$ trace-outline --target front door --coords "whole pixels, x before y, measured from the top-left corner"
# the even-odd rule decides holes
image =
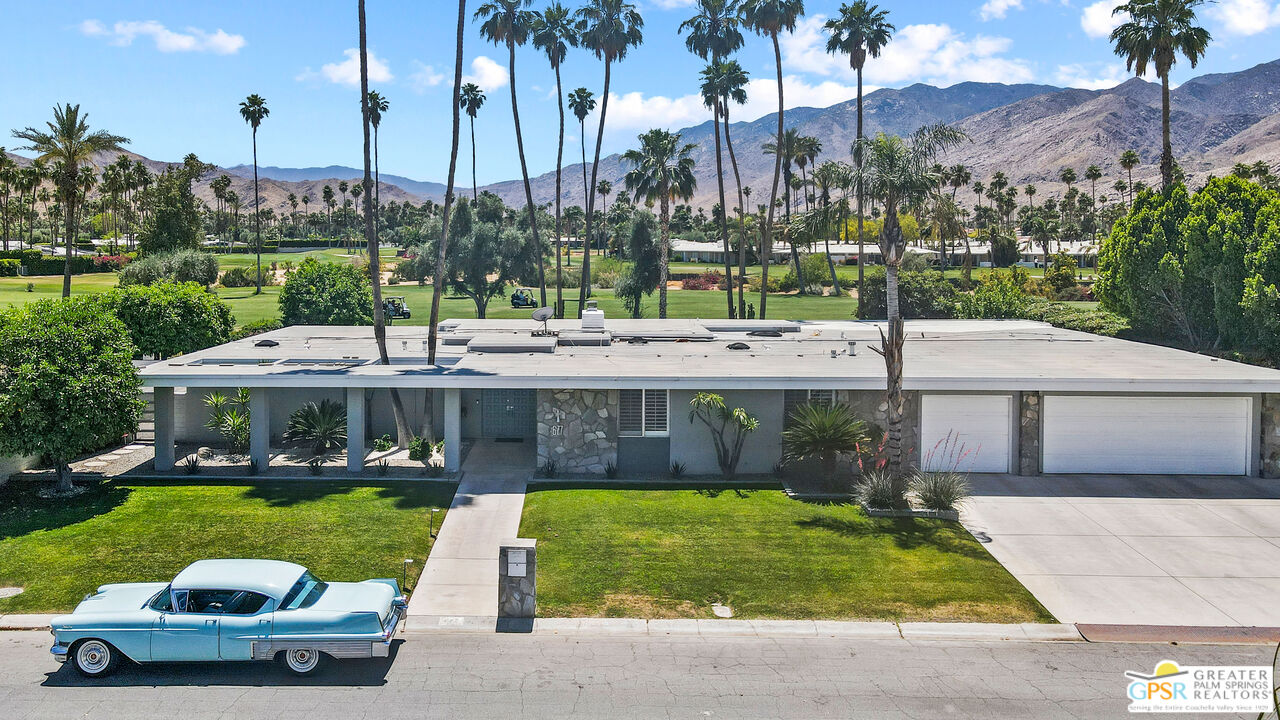
[[[485,438],[513,439],[531,437],[536,434],[536,390],[528,389],[484,389],[482,393],[482,433]]]
[[[219,659],[219,615],[214,614],[179,612],[166,612],[160,614],[153,628],[151,643],[151,659],[155,661],[213,661]]]

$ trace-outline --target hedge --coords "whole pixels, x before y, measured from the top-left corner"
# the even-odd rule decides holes
[[[63,275],[66,263],[66,257],[41,257],[40,258],[23,262],[27,275]],[[72,275],[103,272],[113,272],[117,269],[109,264],[98,264],[95,256],[72,256],[71,261]]]
[[[16,259],[0,259],[0,277],[10,277],[17,276],[21,267],[21,261]]]

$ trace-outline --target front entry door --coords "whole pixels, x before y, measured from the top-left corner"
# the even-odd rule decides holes
[[[151,659],[155,661],[211,661],[219,659],[219,615],[202,613],[165,612],[156,620],[152,630],[151,647]]]
[[[484,389],[482,393],[482,430],[484,438],[522,438],[531,437],[536,434],[536,390],[528,389]]]

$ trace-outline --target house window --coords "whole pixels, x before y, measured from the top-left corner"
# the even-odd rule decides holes
[[[635,437],[668,435],[668,392],[664,390],[621,390],[619,394],[619,435]]]
[[[804,404],[812,404],[830,407],[834,404],[835,400],[834,390],[824,389],[826,390],[784,390],[784,429],[792,426],[792,414],[797,407]]]

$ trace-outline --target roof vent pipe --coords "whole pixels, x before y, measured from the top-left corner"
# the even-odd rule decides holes
[[[848,354],[852,357],[857,355],[857,341],[848,341]]]
[[[581,330],[584,332],[605,332],[605,327],[604,322],[605,316],[604,312],[598,308],[596,300],[588,300],[586,303],[586,309],[583,310],[581,320]]]

